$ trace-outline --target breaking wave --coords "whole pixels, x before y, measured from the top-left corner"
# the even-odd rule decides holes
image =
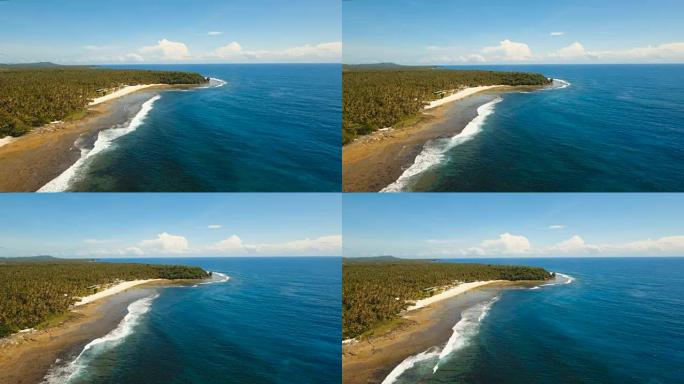
[[[61,174],[40,188],[37,192],[62,192],[67,190],[81,168],[86,164],[87,160],[110,147],[115,140],[136,130],[145,120],[150,111],[153,109],[153,104],[162,97],[157,94],[142,104],[141,110],[136,114],[128,125],[123,127],[115,127],[100,131],[92,149],[81,148],[81,156],[77,161]]]
[[[56,363],[50,370],[44,379],[42,384],[63,384],[67,383],[78,375],[88,364],[93,359],[103,352],[115,347],[121,343],[125,338],[132,334],[136,327],[149,311],[153,302],[158,296],[157,294],[134,301],[127,308],[128,312],[116,328],[104,336],[93,340],[87,344],[75,359],[67,364],[60,364],[59,359]]]
[[[497,98],[477,108],[477,116],[471,121],[466,126],[461,132],[451,138],[434,140],[426,144],[421,152],[416,158],[411,166],[403,172],[401,176],[393,183],[381,190],[381,192],[400,192],[405,189],[413,177],[442,162],[446,152],[454,147],[470,140],[476,136],[481,130],[488,116],[494,113],[495,105],[503,100],[498,96]]]

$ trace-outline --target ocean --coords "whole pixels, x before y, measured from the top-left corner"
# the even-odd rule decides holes
[[[681,368],[684,364],[684,258],[573,258],[533,259],[506,259],[466,260],[476,262],[534,265],[565,274],[554,283],[534,288],[504,290],[495,297],[467,309],[463,312],[446,347],[439,346],[413,359],[419,361],[393,380],[384,383],[589,383],[614,384],[637,383],[666,384],[682,382]]]
[[[684,191],[684,65],[534,65],[530,66],[449,67],[454,68],[503,70],[540,72],[548,77],[565,81],[570,85],[556,89],[524,93],[505,93],[499,98],[491,98],[479,111],[480,117],[469,126],[467,134],[456,138],[441,138],[426,144],[422,154],[422,172],[402,181],[399,189],[411,191],[567,191],[603,192],[618,191]]]
[[[210,192],[251,191],[319,191],[332,192],[341,190],[341,66],[336,64],[270,64],[234,65],[137,65],[124,68],[192,71],[215,79],[210,87],[185,91],[164,91],[158,97],[150,95],[139,113],[129,122],[100,133],[94,146],[98,150],[96,155],[91,155],[77,168],[69,172],[74,175],[56,187],[61,190],[80,191],[119,191],[126,192],[149,191]],[[82,151],[85,158],[92,145]]]
[[[128,305],[128,313],[115,329],[105,336],[92,342],[76,355],[52,369],[50,383],[70,384],[169,383],[337,383],[341,376],[341,326],[340,322],[341,262],[339,258],[199,258],[139,259],[105,260],[194,265],[227,275],[229,280],[219,277],[216,282],[194,286],[154,288],[146,291],[143,297]]]

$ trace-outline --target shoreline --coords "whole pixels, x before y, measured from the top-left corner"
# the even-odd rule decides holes
[[[396,323],[383,333],[359,340],[345,341],[342,346],[342,360],[343,384],[370,383],[380,383],[401,363],[408,358],[445,344],[453,333],[453,328],[461,319],[461,313],[474,305],[492,300],[504,289],[538,285],[540,282],[495,280],[497,281],[480,282],[458,289],[462,284],[447,290],[437,295],[445,294],[438,299],[430,301],[418,300],[414,306],[419,303],[425,304],[414,309],[403,312]]]
[[[227,281],[227,275],[219,274],[220,279],[182,280],[155,279],[124,281],[95,294],[84,297],[63,315],[64,319],[43,329],[21,331],[0,340],[0,382],[11,384],[31,384],[42,382],[58,360],[67,361],[80,353],[87,344],[108,334],[117,327],[128,313],[128,306],[137,301],[149,297],[155,286],[184,285]]]
[[[44,329],[15,334],[0,340],[0,382],[11,384],[25,384],[42,382],[56,361],[81,350],[88,343],[93,340],[104,336],[117,326],[126,314],[128,305],[148,294],[144,289],[136,289],[95,301],[85,305],[74,308],[64,315],[65,319]]]
[[[478,116],[477,109],[505,92],[527,91],[540,89],[536,86],[484,86],[467,88],[441,99],[431,102],[416,118],[416,122],[404,127],[383,129],[361,137],[346,146],[342,146],[343,192],[379,192],[396,182],[402,175],[404,171],[410,167],[429,141],[441,138],[450,138],[462,132],[470,122]]]
[[[99,292],[80,298],[81,299],[72,306],[77,307],[88,304],[95,301],[106,298],[129,289],[143,284],[147,284],[153,282],[169,281],[171,280],[159,279],[149,279],[145,280],[138,280],[124,281],[113,285]]]
[[[82,151],[91,149],[100,132],[130,121],[141,109],[144,103],[164,90],[179,89],[194,87],[194,85],[163,85],[150,84],[138,86],[129,86],[97,99],[97,103],[85,107],[84,116],[73,121],[51,123],[36,128],[21,137],[0,140],[7,141],[0,148],[0,192],[35,192],[58,177],[78,161],[82,156]]]

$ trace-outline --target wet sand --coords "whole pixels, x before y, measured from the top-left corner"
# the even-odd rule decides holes
[[[81,148],[92,148],[99,131],[127,123],[140,111],[143,103],[163,90],[172,88],[171,86],[159,86],[142,90],[122,97],[89,107],[85,117],[76,121],[45,125],[37,128],[0,148],[0,192],[32,192],[36,191],[70,167],[81,155]],[[173,88],[187,88],[181,85]]]
[[[416,123],[406,127],[376,132],[359,138],[355,141],[343,147],[342,165],[343,169],[343,192],[378,192],[398,179],[405,170],[410,167],[427,142],[431,140],[454,136],[462,131],[477,115],[477,108],[505,92],[534,90],[540,87],[515,87],[503,86],[498,88],[484,91],[457,101],[424,111]]]
[[[343,377],[342,384],[379,384],[400,363],[408,357],[445,344],[453,332],[452,328],[460,319],[461,313],[466,309],[478,303],[490,300],[504,289],[534,286],[540,282],[503,282],[480,287],[451,298],[434,303],[429,306],[407,313],[397,325],[381,335],[343,345],[342,369]]]

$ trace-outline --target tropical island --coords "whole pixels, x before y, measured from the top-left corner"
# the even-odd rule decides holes
[[[0,258],[0,381],[14,382],[20,377],[27,382],[38,382],[61,353],[110,332],[125,314],[127,305],[141,294],[130,288],[174,284],[195,284],[199,281],[212,278],[212,274],[198,267],[177,265],[102,262],[95,260],[77,260],[61,259],[48,256],[19,258]]]
[[[139,92],[153,93],[165,89],[180,89],[199,86],[211,80],[197,73],[174,71],[119,69],[91,66],[66,66],[49,63],[0,65],[0,165],[0,191],[35,191],[59,175],[77,161],[81,154],[81,147],[75,142],[91,142],[100,131],[130,121],[152,95],[136,97]]]
[[[343,281],[342,303],[343,361],[343,383],[366,382],[370,379],[381,381],[397,364],[409,356],[422,352],[435,345],[446,342],[454,325],[459,319],[453,317],[461,304],[449,299],[460,299],[470,303],[490,297],[491,293],[506,288],[537,285],[543,281],[554,279],[555,274],[538,267],[449,262],[401,259],[386,256],[373,258],[343,259],[342,277]]]
[[[536,89],[551,85],[553,81],[539,73],[450,69],[442,67],[404,66],[389,63],[369,65],[343,65],[343,87],[343,190],[348,191],[378,191],[397,179],[408,165],[412,163],[426,142],[435,138],[459,133],[477,114],[477,108],[484,104],[484,100],[465,100],[477,95]],[[443,127],[437,126],[446,119],[447,105],[463,104],[463,110],[458,112],[459,120]]]

